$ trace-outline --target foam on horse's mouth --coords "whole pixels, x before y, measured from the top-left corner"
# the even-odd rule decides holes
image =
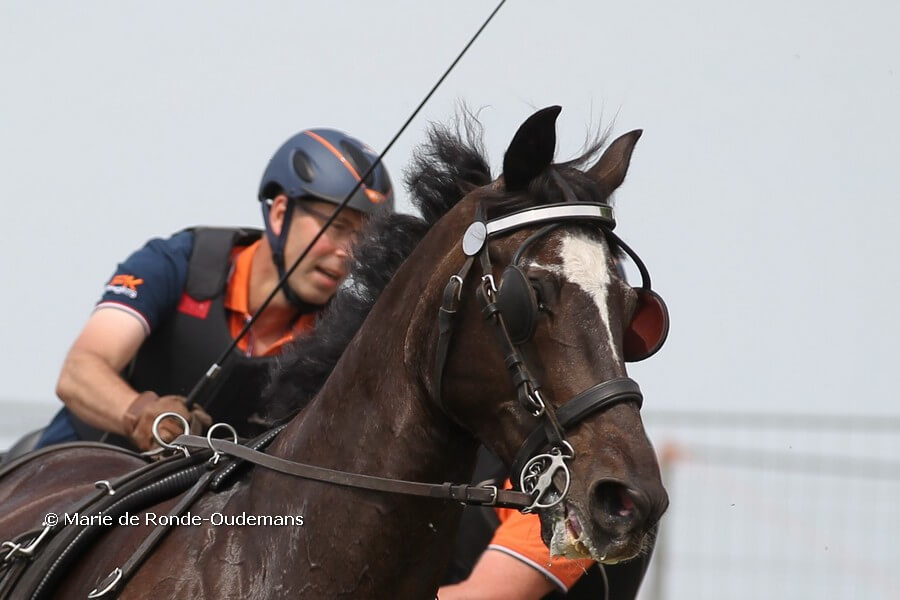
[[[578,514],[578,509],[567,500],[554,508],[552,513],[553,525],[550,546],[551,555],[572,558],[586,558],[601,561],[606,558],[600,555],[592,541],[587,534],[582,524],[582,520]]]

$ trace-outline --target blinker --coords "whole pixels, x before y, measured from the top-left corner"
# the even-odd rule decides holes
[[[652,290],[636,286],[637,302],[631,321],[625,330],[622,342],[625,362],[639,362],[655,354],[663,345],[668,335],[669,319],[666,304],[660,296]],[[511,341],[518,346],[530,340],[534,334],[538,322],[539,304],[534,285],[519,267],[510,264],[504,271],[501,279],[497,296],[497,304]]]
[[[623,336],[623,348],[625,360],[629,362],[637,362],[645,359],[656,353],[662,346],[667,338],[669,327],[669,319],[667,307],[660,295],[650,289],[640,288],[634,288],[638,295],[637,305],[630,323]]]
[[[538,303],[534,288],[521,269],[514,265],[509,265],[503,272],[497,296],[497,304],[511,340],[514,344],[523,344],[533,336],[536,326],[538,310]]]
[[[477,220],[470,225],[463,236],[462,247],[466,256],[473,257],[483,251],[488,238],[528,225],[549,222],[554,224],[534,233],[518,250],[512,262],[516,263],[526,247],[562,221],[571,220],[599,220],[608,238],[626,252],[638,266],[643,282],[642,287],[633,287],[638,297],[634,314],[623,335],[623,353],[626,362],[638,362],[655,354],[663,345],[668,335],[669,319],[666,305],[662,298],[650,288],[649,272],[633,250],[611,231],[615,224],[611,206],[570,202],[524,210],[486,222]],[[534,334],[538,320],[539,304],[534,285],[515,263],[504,269],[497,295],[497,304],[511,341],[517,345],[525,344]]]

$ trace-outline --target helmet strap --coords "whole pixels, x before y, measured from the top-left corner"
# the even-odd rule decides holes
[[[281,285],[281,290],[290,304],[299,309],[300,314],[315,312],[321,309],[325,305],[313,304],[305,301],[291,288],[287,278],[285,277],[286,271],[284,252],[294,209],[294,200],[289,199],[287,204],[280,234],[276,236],[271,228],[269,219],[270,211],[270,204],[263,200],[262,206],[266,235],[272,251],[272,257]]]

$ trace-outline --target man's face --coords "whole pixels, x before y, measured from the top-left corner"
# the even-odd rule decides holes
[[[348,272],[350,250],[363,226],[364,221],[362,213],[346,207],[311,249],[289,278],[290,287],[305,301],[314,304],[324,304],[332,297]],[[300,200],[295,205],[285,250],[285,267],[289,268],[319,231],[327,219],[335,212],[336,206],[327,202]]]

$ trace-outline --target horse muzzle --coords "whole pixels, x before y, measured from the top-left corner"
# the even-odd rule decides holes
[[[591,487],[585,504],[571,497],[542,513],[542,537],[553,555],[571,558],[589,558],[605,564],[612,564],[634,558],[651,547],[658,522],[668,505],[668,495],[660,485],[647,492],[616,479],[605,479],[595,482]]]

